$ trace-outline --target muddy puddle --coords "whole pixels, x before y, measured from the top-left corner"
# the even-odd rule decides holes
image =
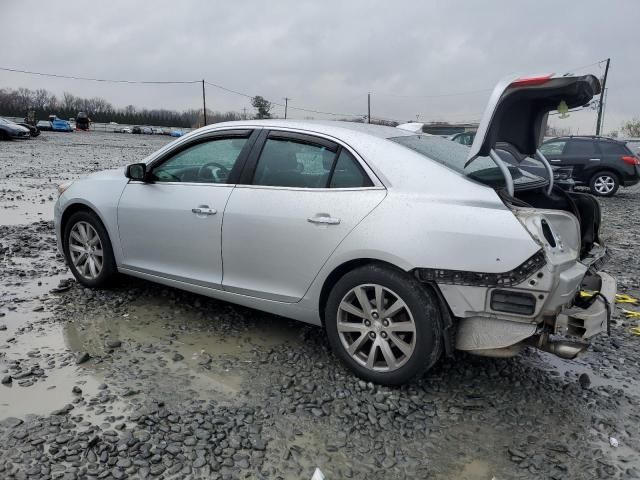
[[[45,369],[45,376],[31,385],[24,387],[15,382],[8,386],[0,385],[0,417],[50,413],[74,400],[71,388],[82,383],[92,392],[100,385],[113,383],[127,386],[117,388],[118,401],[109,403],[110,410],[123,411],[127,405],[147,397],[161,401],[171,391],[171,402],[197,398],[229,402],[240,398],[254,367],[254,353],[299,342],[299,329],[284,319],[268,316],[252,322],[244,322],[237,328],[220,330],[214,314],[204,314],[201,309],[187,309],[177,306],[166,298],[149,296],[127,304],[116,310],[87,308],[86,312],[74,315],[73,319],[52,318],[68,296],[80,296],[84,290],[75,288],[71,291],[55,292],[56,287],[70,278],[68,273],[8,286],[3,293],[3,300],[10,301],[7,308],[0,309],[5,314],[0,320],[7,328],[2,333],[13,340],[0,348],[0,372],[7,367],[8,362],[26,357],[48,361],[52,365]],[[91,359],[76,366],[76,358],[87,353]]]

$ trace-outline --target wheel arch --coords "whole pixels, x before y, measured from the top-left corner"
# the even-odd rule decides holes
[[[326,303],[331,290],[337,281],[349,272],[357,268],[367,265],[374,264],[408,273],[406,270],[390,262],[372,258],[359,258],[349,260],[335,267],[324,280],[318,299],[318,311],[322,325],[324,325]]]
[[[86,203],[80,202],[74,202],[67,205],[62,212],[60,219],[60,236],[64,253],[66,251],[66,239],[64,234],[67,223],[72,215],[78,212],[82,211],[94,214],[107,233],[109,241],[113,249],[113,241],[112,236],[106,223],[96,208]],[[66,256],[66,253],[63,254]]]
[[[590,176],[590,180],[594,178],[596,176],[603,173],[608,173],[614,175],[620,183],[621,175],[616,169],[608,166],[603,166],[599,168],[593,171],[593,172]]]
[[[412,274],[413,271],[404,269],[393,263],[375,258],[359,258],[347,261],[334,268],[325,279],[321,289],[318,301],[318,310],[321,323],[324,328],[325,321],[325,313],[326,303],[332,287],[341,278],[350,271],[363,266],[373,264],[401,271],[405,273]],[[445,354],[449,357],[453,354],[454,348],[455,333],[454,316],[449,305],[442,294],[438,285],[432,282],[420,282],[425,289],[430,289],[437,299],[440,312],[440,318],[438,318],[440,326]]]

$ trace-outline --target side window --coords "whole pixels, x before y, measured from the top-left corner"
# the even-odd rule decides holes
[[[630,155],[626,148],[623,144],[612,142],[599,142],[599,146],[602,154],[619,155]]]
[[[584,156],[588,156],[596,154],[595,146],[595,142],[588,140],[571,140],[567,146],[565,153],[565,155]]]
[[[253,180],[253,185],[311,188],[325,188],[335,159],[336,153],[320,145],[309,144],[287,139],[268,138],[259,157]]]
[[[541,145],[540,149],[545,156],[549,155],[550,156],[558,156],[562,155],[564,148],[566,144],[566,141],[556,141],[547,143]]]
[[[160,182],[222,183],[227,183],[228,178],[248,138],[219,138],[196,144],[181,151],[153,169],[151,173],[153,180]]]
[[[351,153],[343,148],[338,158],[329,186],[332,188],[355,188],[372,186],[371,180],[367,176]]]

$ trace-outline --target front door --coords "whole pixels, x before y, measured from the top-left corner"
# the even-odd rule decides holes
[[[302,298],[315,277],[337,246],[362,219],[382,201],[386,193],[383,186],[375,186],[361,165],[347,149],[319,137],[271,131],[258,157],[259,144],[246,166],[254,169],[247,184],[237,186],[232,193],[226,208],[222,236],[222,248],[224,263],[223,289],[237,293],[279,301],[294,302]]]
[[[246,155],[249,145],[249,131],[221,133],[211,138],[201,138],[181,146],[176,152],[171,152],[158,161],[150,164],[147,182],[130,182],[123,192],[118,207],[118,225],[124,260],[123,267],[142,272],[213,288],[220,288],[222,277],[221,230],[224,208],[234,187],[236,167]]]

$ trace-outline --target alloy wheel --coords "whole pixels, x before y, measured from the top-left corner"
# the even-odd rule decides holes
[[[363,284],[352,288],[343,298],[338,307],[337,331],[342,344],[346,351],[356,362],[369,369],[381,372],[389,372],[400,368],[411,358],[416,346],[416,325],[410,310],[404,300],[392,290],[378,284]]]
[[[87,222],[83,221],[78,221],[72,228],[69,235],[69,252],[71,261],[79,274],[85,279],[92,280],[98,277],[102,271],[104,254],[102,244],[99,235],[93,226]]]
[[[600,175],[595,179],[594,184],[594,188],[596,192],[602,195],[606,195],[612,192],[615,187],[615,181],[612,176],[606,175]]]

